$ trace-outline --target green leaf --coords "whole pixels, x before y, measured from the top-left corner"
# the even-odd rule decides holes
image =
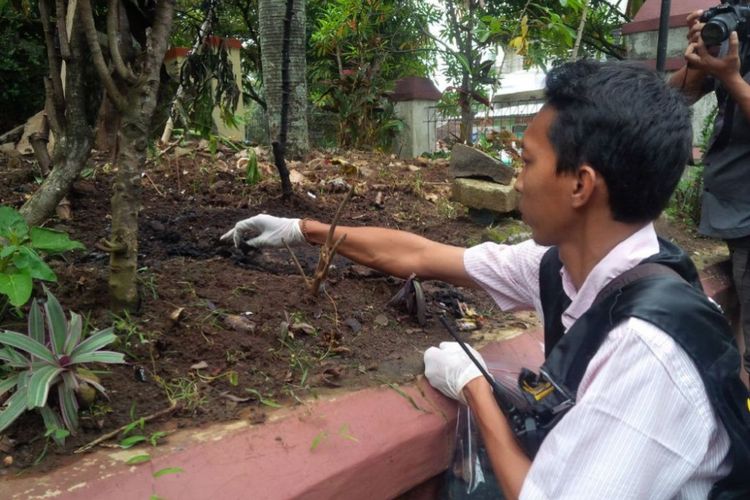
[[[0,273],[0,294],[8,295],[10,303],[14,306],[19,307],[25,304],[31,296],[32,290],[32,279],[29,273],[22,273],[4,274]]]
[[[63,447],[65,443],[65,439],[70,433],[62,428],[62,424],[56,413],[48,406],[45,406],[39,409],[43,418],[47,431],[44,436],[51,436],[52,438],[58,446]]]
[[[311,443],[310,451],[314,451],[328,436],[327,432],[323,431],[322,431],[316,435]]]
[[[17,386],[18,376],[17,374],[14,374],[0,381],[0,396],[1,396],[11,389]]]
[[[26,358],[13,348],[9,347],[0,348],[0,361],[6,362],[7,366],[15,368],[29,368],[30,360]]]
[[[30,232],[31,242],[34,249],[46,251],[52,253],[56,253],[63,252],[75,249],[85,249],[84,245],[77,241],[70,239],[68,235],[62,232],[45,228],[33,227]]]
[[[17,391],[10,397],[6,403],[4,410],[0,412],[0,434],[9,426],[27,409],[26,404],[26,394],[22,391]]]
[[[125,363],[124,354],[111,351],[98,351],[94,352],[87,352],[79,354],[75,354],[71,355],[71,363],[96,363],[119,364]]]
[[[67,332],[67,324],[62,306],[53,294],[45,288],[47,300],[44,306],[51,343],[53,352],[59,355],[64,353],[64,348]]]
[[[264,405],[275,408],[281,408],[283,406],[273,400],[264,398],[260,392],[255,389],[250,388],[246,388],[246,391],[251,393],[255,395],[259,402]]]
[[[141,455],[137,455],[132,457],[126,461],[127,466],[128,465],[135,465],[143,463],[148,462],[151,460],[151,456],[148,454],[143,454]]]
[[[184,472],[183,468],[177,467],[172,467],[168,468],[165,468],[157,471],[153,473],[153,478],[158,478],[165,475],[172,474],[176,474]]]
[[[0,258],[5,258],[11,255],[15,252],[19,251],[20,247],[15,245],[7,245],[0,248]]]
[[[125,438],[121,440],[119,444],[121,448],[126,449],[130,448],[134,446],[139,443],[147,441],[147,437],[142,435],[134,435]]]
[[[45,333],[43,316],[38,302],[35,298],[32,302],[29,313],[28,326],[28,335],[41,344],[45,344]]]
[[[0,343],[15,347],[35,356],[48,363],[55,365],[58,364],[54,356],[44,345],[29,337],[15,332],[8,331],[0,332]]]
[[[93,333],[88,338],[76,346],[70,355],[73,357],[80,354],[97,351],[99,349],[113,342],[117,339],[113,327],[110,327]]]
[[[35,251],[27,247],[20,247],[18,253],[13,257],[13,262],[18,270],[25,270],[30,274],[32,278],[53,282],[57,282],[57,276]]]
[[[82,332],[82,319],[80,315],[75,313],[71,313],[71,317],[68,323],[67,339],[66,339],[64,347],[64,353],[70,355],[72,351],[78,344],[80,340]]]
[[[27,405],[29,408],[38,407],[42,407],[46,405],[50,387],[59,375],[64,369],[57,366],[50,366],[48,365],[40,368],[33,373],[29,382],[29,386],[27,390]]]
[[[58,385],[58,398],[63,419],[67,428],[73,433],[78,429],[79,421],[78,417],[79,407],[75,393],[72,387],[71,387],[67,383]],[[69,378],[63,374],[63,379],[65,380]]]
[[[28,226],[22,216],[15,210],[6,206],[0,206],[0,236],[8,238],[15,234],[22,238],[26,237],[28,233]]]

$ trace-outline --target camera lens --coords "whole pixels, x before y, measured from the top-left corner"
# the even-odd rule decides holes
[[[701,36],[706,46],[711,46],[720,45],[728,37],[730,32],[725,24],[719,20],[714,19],[705,24],[701,32]]]

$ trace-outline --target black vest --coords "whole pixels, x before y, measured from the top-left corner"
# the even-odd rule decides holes
[[[718,308],[708,300],[702,290],[696,269],[685,253],[673,244],[660,239],[660,252],[644,261],[660,263],[676,271],[683,279],[665,275],[646,277],[625,285],[593,306],[577,320],[565,334],[561,321],[562,314],[571,302],[563,291],[560,273],[562,265],[556,248],[551,248],[543,257],[540,269],[540,289],[545,328],[545,362],[541,369],[560,389],[575,401],[578,386],[589,363],[608,334],[615,326],[630,317],[639,318],[656,326],[671,336],[690,357],[700,373],[710,401],[726,429],[731,441],[729,454],[732,460],[732,468],[728,476],[714,484],[709,498],[750,498],[750,401],[747,390],[739,377],[740,359],[730,326]]]

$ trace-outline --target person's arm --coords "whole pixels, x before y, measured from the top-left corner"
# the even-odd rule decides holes
[[[479,370],[456,342],[442,342],[439,347],[431,347],[424,352],[425,376],[432,386],[447,396],[465,403],[470,407],[481,432],[482,440],[490,458],[493,470],[507,500],[518,498],[531,462],[518,445],[505,417],[496,402],[490,385],[482,376]],[[468,347],[475,359],[486,368],[484,361],[479,353]]]
[[[692,53],[694,44],[698,42],[700,38],[700,33],[704,25],[699,19],[703,11],[699,9],[689,14],[686,20],[688,31],[687,37],[689,45],[685,53],[686,64],[681,68],[670,76],[668,84],[674,88],[678,89],[688,100],[691,105],[704,96],[707,92],[706,87],[706,81],[709,75],[706,71],[692,66],[688,58],[688,54]]]
[[[465,270],[463,260],[464,248],[441,244],[408,232],[375,227],[356,227],[336,226],[334,241],[343,235],[347,235],[336,251],[358,263],[397,277],[407,278],[413,273],[423,279],[436,279],[462,286],[477,286]],[[221,241],[233,241],[236,247],[248,246],[256,248],[292,246],[307,243],[322,245],[326,240],[330,226],[313,220],[277,217],[265,214],[260,214],[237,222],[233,228],[221,237]]]
[[[336,226],[334,240],[346,233],[346,238],[338,248],[337,252],[358,263],[397,277],[406,278],[412,273],[423,279],[436,279],[462,286],[475,286],[474,281],[468,276],[463,263],[464,248],[442,244],[408,232],[376,227],[356,227]],[[310,243],[319,245],[325,243],[330,225],[310,220],[304,220],[304,237]]]
[[[744,80],[740,72],[741,64],[739,53],[739,40],[736,32],[731,32],[729,40],[728,52],[722,57],[718,57],[711,54],[701,40],[690,46],[685,56],[688,64],[711,75],[719,81],[731,96],[747,120],[750,121],[750,84]]]
[[[524,453],[518,444],[508,423],[497,404],[489,384],[484,378],[475,378],[466,385],[463,391],[464,395],[477,423],[497,480],[503,491],[506,500],[519,498],[523,484],[531,466],[531,461]]]

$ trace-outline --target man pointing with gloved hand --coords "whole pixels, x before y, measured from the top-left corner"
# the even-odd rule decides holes
[[[580,61],[555,68],[547,75],[547,101],[526,130],[523,140],[523,167],[514,186],[520,195],[519,209],[534,239],[514,245],[486,243],[468,249],[435,242],[408,232],[372,227],[336,227],[334,238],[347,234],[337,252],[356,262],[402,278],[438,279],[455,285],[483,288],[503,310],[534,309],[545,320],[545,365],[559,370],[550,372],[579,374],[566,405],[532,457],[519,445],[513,427],[495,401],[490,384],[455,343],[445,342],[424,352],[426,378],[445,395],[470,405],[496,476],[506,498],[604,499],[704,498],[721,494],[749,495],[750,443],[747,391],[738,378],[739,358],[726,321],[700,290],[696,269],[681,249],[657,237],[652,223],[665,207],[680,178],[691,148],[690,113],[682,98],[651,71],[633,65]],[[259,215],[240,222],[221,238],[239,243],[258,232],[245,243],[255,247],[324,242],[330,226],[321,222]],[[622,286],[599,306],[598,296],[606,286],[644,261],[672,269],[673,276],[657,276]]]

